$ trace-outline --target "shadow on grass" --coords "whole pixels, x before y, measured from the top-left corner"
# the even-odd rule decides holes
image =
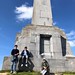
[[[0,73],[10,72],[10,70],[1,70]]]

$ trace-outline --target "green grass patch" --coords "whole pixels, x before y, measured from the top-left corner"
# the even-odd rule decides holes
[[[40,73],[38,72],[19,72],[15,74],[12,74],[13,75],[40,75]],[[10,75],[11,75],[11,74],[7,74]]]
[[[0,73],[10,72],[10,70],[1,70]]]
[[[4,70],[0,71],[0,73],[4,73],[7,72],[8,74],[9,75],[40,75],[40,72],[18,72],[15,74],[10,74],[10,71],[8,70]],[[75,72],[64,72],[61,74],[66,75],[75,75]]]
[[[63,75],[75,75],[75,72],[64,72]]]

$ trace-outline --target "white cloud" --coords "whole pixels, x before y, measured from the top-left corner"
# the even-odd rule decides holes
[[[72,31],[66,35],[70,36],[75,34],[75,31]]]
[[[29,7],[25,5],[27,4],[20,6],[21,7],[16,7],[16,8],[15,12],[18,20],[21,21],[28,19],[31,19],[32,18],[33,8],[34,7]]]
[[[71,47],[75,47],[75,31],[70,31],[70,32],[66,34],[68,38],[69,41],[67,42],[69,42]]]
[[[71,47],[75,47],[75,40],[70,40],[72,41],[67,41],[69,42]]]
[[[53,25],[57,25],[57,22],[53,22]]]
[[[65,29],[60,29],[63,31],[65,31]]]
[[[75,39],[75,31],[70,31],[72,32],[67,33],[67,36],[69,40],[71,40]]]

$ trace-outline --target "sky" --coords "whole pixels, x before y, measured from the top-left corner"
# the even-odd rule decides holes
[[[0,0],[0,69],[2,68],[2,64],[4,56],[9,56],[14,46],[16,35],[19,32],[21,32],[22,28],[29,24],[31,24],[32,15],[33,11],[33,0],[5,0],[7,1],[3,0]],[[75,22],[75,0],[51,0],[52,11],[53,19],[53,23],[56,27],[57,26],[63,30],[66,34],[72,50],[72,51],[75,56],[75,24],[74,26]]]

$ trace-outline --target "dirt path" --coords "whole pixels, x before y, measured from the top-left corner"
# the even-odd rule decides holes
[[[9,73],[0,73],[0,75],[7,75]]]

